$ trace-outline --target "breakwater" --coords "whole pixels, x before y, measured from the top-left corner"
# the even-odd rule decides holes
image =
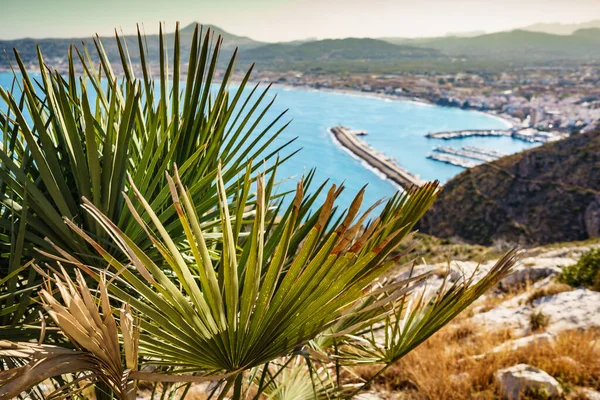
[[[481,162],[473,161],[465,159],[464,158],[455,156],[451,154],[443,153],[434,153],[427,155],[427,158],[433,160],[465,168],[471,168],[481,164]]]
[[[479,161],[487,162],[492,161],[498,158],[498,157],[487,154],[484,154],[480,152],[472,151],[463,147],[462,149],[458,149],[450,147],[446,147],[442,146],[443,147],[435,147],[434,151],[441,153],[444,153],[472,159]]]
[[[427,138],[442,139],[447,140],[459,138],[472,137],[483,137],[506,136],[512,136],[512,130],[492,129],[483,129],[481,130],[467,130],[451,131],[430,133],[426,135]]]
[[[381,153],[376,151],[363,141],[357,138],[355,134],[350,130],[342,126],[337,126],[330,129],[330,131],[339,144],[355,155],[366,163],[371,167],[381,172],[388,179],[394,182],[406,190],[416,186],[421,186],[423,182],[393,160]]]
[[[495,150],[491,150],[478,147],[474,146],[463,146],[462,149],[465,150],[470,151],[474,153],[477,153],[490,156],[497,158],[500,158],[505,156],[506,154],[503,153]]]
[[[504,136],[532,143],[547,143],[564,138],[569,135],[563,133],[553,131],[549,132],[539,131],[533,128],[525,128],[521,129],[492,129],[470,130],[445,131],[426,134],[427,138],[448,140],[472,137],[493,137]]]

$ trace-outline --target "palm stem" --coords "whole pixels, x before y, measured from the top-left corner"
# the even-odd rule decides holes
[[[235,400],[241,400],[242,396],[241,397],[242,389],[243,377],[243,373],[240,373],[236,375],[234,383],[234,391],[232,399]]]
[[[217,399],[218,400],[223,400],[226,395],[229,391],[235,382],[236,378],[235,376],[233,377],[232,377],[225,382],[227,382],[225,386],[219,395]]]
[[[376,373],[369,378],[365,383],[345,398],[349,398],[348,399],[352,398],[356,395],[361,392],[380,375],[388,369],[393,363],[388,363]]]

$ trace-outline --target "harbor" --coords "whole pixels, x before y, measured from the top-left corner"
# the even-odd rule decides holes
[[[453,139],[457,139],[469,137],[486,137],[505,136],[509,137],[512,136],[512,131],[507,129],[508,130],[494,129],[481,129],[479,130],[469,130],[447,131],[440,132],[430,133],[426,135],[427,138],[449,140]]]
[[[449,154],[443,153],[433,153],[427,155],[427,158],[433,160],[465,168],[471,168],[481,164],[482,162],[473,161],[469,160]]]
[[[432,139],[439,139],[448,140],[465,138],[470,137],[508,137],[532,143],[546,143],[562,139],[569,136],[563,133],[551,131],[542,131],[531,128],[523,128],[521,129],[490,129],[468,130],[446,131],[431,133],[427,134],[426,137]]]
[[[493,161],[504,156],[505,155],[497,151],[471,146],[464,146],[460,149],[440,146],[433,149],[435,153],[429,154],[427,158],[437,161],[465,168],[471,168],[484,163]]]
[[[329,130],[337,142],[343,147],[373,168],[381,172],[387,178],[406,190],[415,187],[421,186],[424,182],[401,166],[394,160],[375,150],[362,140],[358,138],[356,133],[346,127],[340,126],[336,126]]]
[[[499,157],[489,154],[485,154],[481,152],[472,151],[463,147],[462,149],[458,149],[450,147],[435,147],[433,150],[437,152],[442,153],[468,158],[479,161],[487,162],[492,161]]]

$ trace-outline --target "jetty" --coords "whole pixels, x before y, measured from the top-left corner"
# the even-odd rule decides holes
[[[406,190],[415,187],[421,186],[423,183],[420,179],[401,166],[394,160],[375,150],[366,143],[357,137],[356,133],[345,127],[341,126],[337,126],[330,129],[330,132],[340,145],[365,162],[370,166],[384,174],[390,180],[394,182]]]
[[[435,153],[427,155],[427,158],[430,159],[461,167],[466,168],[471,168],[481,164],[481,162],[479,162],[463,159],[465,158],[455,156],[450,154],[442,153]]]
[[[483,129],[481,130],[468,130],[448,131],[442,132],[430,133],[426,135],[427,138],[442,139],[446,140],[469,137],[480,137],[503,136],[513,136],[512,130],[492,129]]]
[[[507,155],[503,153],[498,151],[486,149],[474,146],[463,146],[462,149],[465,150],[475,153],[477,153],[490,156],[497,158],[501,158]]]
[[[451,147],[436,147],[432,150],[441,153],[449,154],[472,159],[480,161],[487,162],[492,161],[498,158],[498,157],[487,154],[483,154],[479,152],[475,152],[464,148],[458,149]]]
[[[534,128],[524,128],[520,129],[493,129],[445,131],[426,134],[427,138],[448,140],[472,137],[495,137],[504,136],[528,142],[546,143],[562,139],[568,136],[568,135],[562,132],[554,131],[548,132],[540,131]]]

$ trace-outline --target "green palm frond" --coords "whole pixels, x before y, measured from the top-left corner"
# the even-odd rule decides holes
[[[31,297],[41,285],[36,273],[32,268],[28,268],[31,262],[24,263],[24,259],[28,209],[27,204],[27,193],[20,209],[20,218],[6,208],[1,209],[0,219],[4,222],[0,228],[0,249],[1,253],[0,260],[0,340],[8,339],[15,340],[28,340],[42,337],[39,326],[39,309]]]
[[[384,289],[389,300],[385,305],[387,312],[379,312],[385,318],[370,320],[368,326],[357,324],[351,329],[331,333],[337,340],[335,351],[335,360],[338,365],[348,366],[370,364],[380,364],[384,366],[360,388],[352,393],[356,394],[377,376],[418,346],[451,321],[488,290],[510,274],[519,257],[517,250],[512,250],[500,259],[480,280],[476,282],[477,270],[470,275],[448,286],[446,278],[440,287],[428,287],[427,283],[403,290],[397,291],[397,284],[391,284],[389,290]]]
[[[68,219],[68,224],[98,250],[113,269],[120,284],[110,286],[114,296],[129,304],[143,316],[141,322],[140,354],[164,364],[178,367],[182,370],[212,373],[237,373],[293,352],[335,324],[347,310],[363,299],[365,289],[394,265],[395,260],[387,258],[433,201],[437,193],[437,184],[430,184],[389,202],[381,216],[365,230],[361,231],[366,215],[356,218],[362,202],[361,190],[342,220],[328,228],[337,190],[333,186],[316,218],[309,219],[310,230],[306,232],[299,218],[304,197],[302,180],[298,185],[294,199],[270,235],[266,238],[266,207],[271,201],[261,175],[257,178],[256,208],[250,235],[239,241],[239,227],[232,221],[223,176],[218,168],[217,176],[221,228],[223,239],[220,258],[215,261],[211,258],[193,199],[177,173],[168,180],[173,202],[190,248],[190,257],[184,257],[149,203],[132,183],[132,191],[138,202],[151,219],[151,224],[145,224],[131,199],[126,196],[126,202],[132,213],[160,253],[169,269],[164,271],[129,237],[87,200],[83,206],[105,227],[139,274],[121,263]],[[295,251],[289,251],[299,234],[303,236]],[[77,259],[62,252],[68,262],[78,263]],[[273,240],[276,244],[273,251],[268,249]],[[93,274],[92,268],[79,264]]]
[[[172,205],[164,172],[177,163],[182,182],[189,188],[202,224],[213,224],[218,214],[211,213],[217,203],[216,172],[219,163],[226,168],[223,179],[228,197],[238,189],[239,175],[245,172],[248,161],[252,160],[255,169],[267,163],[269,170],[284,161],[275,157],[286,145],[274,147],[273,143],[286,125],[281,123],[285,111],[269,122],[267,114],[274,102],[264,102],[268,89],[248,88],[251,68],[234,90],[230,88],[235,68],[236,54],[220,69],[219,55],[222,39],[196,26],[185,65],[181,60],[179,32],[175,32],[171,65],[168,61],[165,35],[160,35],[159,74],[153,75],[152,66],[147,63],[146,38],[138,32],[141,73],[130,60],[127,43],[117,35],[120,52],[119,63],[125,77],[119,79],[98,38],[94,39],[94,49],[72,48],[68,55],[69,73],[62,74],[46,65],[42,54],[38,51],[39,76],[31,75],[15,51],[18,69],[13,89],[0,88],[0,97],[9,107],[0,114],[0,130],[4,136],[0,154],[0,171],[1,201],[6,210],[20,216],[26,190],[30,199],[26,241],[48,251],[52,251],[44,237],[90,262],[94,253],[81,238],[63,224],[63,216],[71,220],[106,246],[111,242],[102,227],[88,214],[80,212],[81,197],[85,197],[115,223],[144,250],[152,251],[154,247],[123,202],[122,191],[129,191],[128,174],[142,195],[152,199],[152,208],[178,243],[186,237],[177,222],[177,215]]]
[[[354,364],[372,363],[391,364],[401,358],[443,327],[488,290],[508,275],[518,259],[518,253],[513,250],[500,259],[480,281],[475,281],[476,271],[471,275],[448,286],[446,279],[440,288],[431,288],[426,285],[419,285],[415,290],[401,292],[391,291],[387,294],[399,298],[387,303],[392,305],[391,311],[386,317],[383,324],[375,323],[360,336],[356,335],[350,336],[342,348],[345,353],[342,358],[343,362]]]
[[[271,400],[304,400],[331,399],[340,397],[335,382],[326,367],[313,368],[309,367],[303,358],[295,356],[291,363],[286,363],[286,366],[280,369],[265,367],[270,371],[263,371],[264,367],[262,367],[256,376],[254,382],[266,399]],[[260,389],[263,372],[264,372],[268,383]]]

